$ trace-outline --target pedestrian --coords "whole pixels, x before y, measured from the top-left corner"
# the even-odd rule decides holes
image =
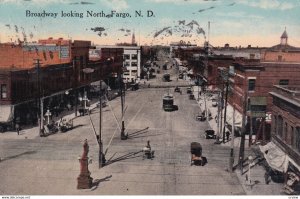
[[[265,180],[265,184],[269,184],[269,172],[267,170],[264,175]]]
[[[19,123],[17,123],[15,124],[15,128],[16,130],[18,135],[19,135],[20,127]]]
[[[226,140],[229,141],[230,133],[229,131],[226,131],[225,135],[226,133]]]

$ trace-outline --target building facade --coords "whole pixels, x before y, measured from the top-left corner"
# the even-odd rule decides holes
[[[113,46],[95,46],[95,49],[90,50],[90,54],[94,56],[92,57],[97,57],[101,58],[103,56],[101,52],[105,49],[123,49],[123,69],[124,67],[123,74],[123,80],[127,83],[132,82],[136,83],[140,81],[141,75],[141,47],[139,46],[133,46],[127,45],[129,46],[122,46],[117,45]]]
[[[89,61],[89,57],[90,41],[66,41],[61,39],[55,40],[51,38],[46,40],[41,40],[37,43],[33,45],[25,46],[20,45],[15,48],[11,45],[1,45],[1,56],[6,58],[1,60],[0,71],[0,124],[2,132],[6,126],[10,126],[18,117],[21,124],[27,124],[37,120],[37,114],[39,107],[39,99],[42,99],[45,108],[51,109],[55,107],[65,108],[67,104],[77,104],[77,98],[84,95],[83,91],[87,91],[90,84],[101,79],[106,79],[110,74],[119,72],[122,67],[123,49],[119,52],[106,50],[104,54],[107,59],[95,61]],[[61,45],[69,47],[65,52],[60,51],[54,52],[54,49],[60,49]],[[36,46],[36,51],[28,51],[27,47],[35,49]],[[39,59],[39,62],[34,63],[35,59]],[[12,52],[19,52],[13,55]],[[70,94],[65,96],[65,92]],[[53,59],[50,58],[53,54]]]

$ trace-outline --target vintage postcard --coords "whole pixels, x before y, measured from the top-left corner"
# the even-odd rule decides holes
[[[4,198],[27,198],[41,196],[131,196],[135,195],[150,196],[177,196],[188,195],[197,197],[222,196],[277,196],[297,198],[300,192],[300,82],[300,1],[295,0],[79,0],[0,0],[0,195]]]

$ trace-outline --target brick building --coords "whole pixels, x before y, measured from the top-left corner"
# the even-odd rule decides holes
[[[268,94],[273,97],[272,108],[272,128],[271,133],[272,137],[272,141],[263,147],[267,149],[272,147],[274,147],[268,150],[273,152],[269,156],[265,152],[265,157],[269,164],[274,169],[278,170],[286,174],[286,179],[288,179],[291,175],[298,176],[298,183],[300,176],[300,88],[299,84],[296,86],[291,85],[287,86],[283,86],[275,85],[273,90]],[[282,168],[274,168],[274,165],[281,165]],[[293,190],[289,188],[286,190],[289,194]],[[271,164],[276,161],[278,164]],[[288,187],[284,186],[285,190]]]
[[[124,46],[120,45],[114,45],[116,46],[110,45],[102,45],[104,46],[98,45],[100,46],[95,46],[95,48],[90,50],[90,54],[93,55],[94,59],[97,57],[99,58],[103,58],[103,52],[108,51],[104,49],[122,49],[123,55],[123,65],[124,69],[123,74],[123,79],[127,82],[138,82],[140,81],[141,71],[141,46],[129,45]]]
[[[110,73],[117,72],[122,68],[122,56],[123,52],[113,51],[108,51],[104,53],[106,60],[89,61],[89,57],[90,41],[72,41],[60,39],[56,40],[50,38],[46,40],[41,40],[37,43],[28,45],[23,45],[1,44],[0,54],[3,59],[0,59],[0,123],[12,123],[16,117],[19,117],[21,123],[28,123],[28,119],[33,120],[37,120],[38,102],[38,97],[45,98],[45,106],[52,107],[63,106],[67,103],[74,104],[75,94],[82,95],[83,90],[92,82],[98,81],[100,78],[105,79]],[[34,64],[34,59],[40,59],[40,64]],[[70,95],[65,97],[64,92],[70,90]],[[114,59],[108,60],[109,56]]]

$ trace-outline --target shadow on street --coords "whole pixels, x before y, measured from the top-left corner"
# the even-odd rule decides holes
[[[1,159],[0,163],[1,162],[12,159],[17,158],[24,155],[28,155],[37,153],[37,151],[28,151],[26,152],[25,152],[15,155],[7,157],[6,157],[2,159]]]
[[[96,190],[101,182],[109,181],[109,179],[113,176],[111,175],[107,176],[105,178],[99,179],[95,179],[92,185],[91,191],[92,191]]]
[[[115,154],[105,163],[105,166],[109,165],[116,162],[125,160],[129,159],[138,158],[136,157],[140,157],[143,155],[135,156],[138,154],[142,152],[142,149],[141,151],[135,152],[131,152],[127,154],[121,156],[114,159],[112,159]]]

